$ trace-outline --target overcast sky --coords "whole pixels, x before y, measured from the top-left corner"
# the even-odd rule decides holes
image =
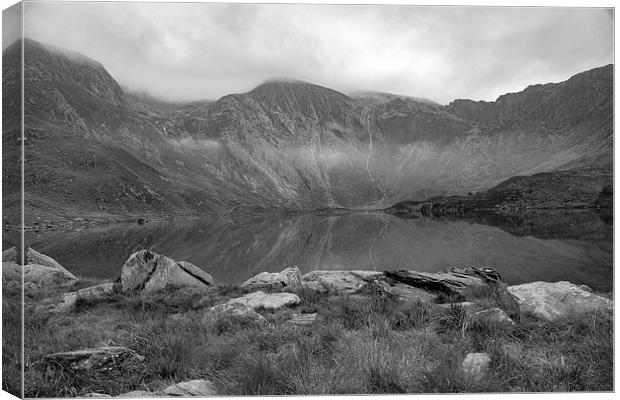
[[[230,93],[246,92],[267,79],[288,78],[304,80],[343,91],[366,90],[381,91],[428,98],[444,104],[458,97],[492,101],[500,94],[522,90],[530,84],[562,81],[576,73],[613,62],[613,13],[606,9],[371,6],[194,4],[188,3],[62,3],[47,2],[25,4],[25,37],[75,50],[101,62],[121,85],[134,90],[145,90],[156,96],[174,100],[214,99]]]

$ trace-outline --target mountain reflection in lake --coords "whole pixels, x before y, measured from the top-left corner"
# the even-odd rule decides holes
[[[135,251],[146,248],[174,259],[190,261],[210,273],[220,283],[239,283],[262,271],[275,272],[296,264],[304,273],[317,269],[330,270],[363,269],[367,270],[410,269],[421,271],[435,271],[456,266],[490,266],[499,271],[505,281],[511,284],[540,280],[549,281],[565,280],[603,290],[611,290],[613,272],[612,225],[590,212],[565,216],[501,221],[502,227],[487,225],[469,220],[405,219],[382,213],[350,213],[328,216],[307,215],[256,217],[235,221],[228,219],[159,223],[116,225],[76,232],[40,235],[29,240],[33,248],[54,258],[75,274],[84,277],[117,278],[124,262]],[[479,218],[486,223],[498,224],[498,220]]]

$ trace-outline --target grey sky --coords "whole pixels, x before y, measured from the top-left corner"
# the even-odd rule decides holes
[[[156,96],[177,100],[216,98],[226,94],[246,91],[268,79],[292,77],[348,92],[355,90],[375,90],[429,98],[444,104],[456,98],[493,100],[502,93],[521,90],[530,84],[561,81],[576,73],[613,62],[613,14],[606,9],[370,6],[193,4],[189,3],[61,3],[47,2],[25,4],[25,37],[75,50],[101,62],[118,82],[131,89],[145,90]]]

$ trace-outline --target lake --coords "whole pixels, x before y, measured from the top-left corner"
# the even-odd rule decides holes
[[[337,270],[358,269],[369,270],[408,269],[431,272],[458,266],[488,266],[496,269],[507,283],[514,284],[538,280],[551,281],[567,280],[579,284],[586,284],[597,290],[611,290],[613,283],[613,225],[610,217],[604,218],[593,212],[586,211],[578,213],[551,213],[522,217],[501,217],[489,214],[467,219],[447,219],[425,218],[403,219],[385,213],[347,213],[324,216],[309,214],[287,216],[275,215],[209,220],[180,220],[163,223],[121,224],[71,232],[44,233],[27,238],[31,247],[54,258],[77,276],[115,279],[119,276],[123,263],[135,250],[146,249],[180,260],[189,261],[213,275],[217,283],[239,283],[262,271],[275,272],[296,264],[304,273],[314,270]]]

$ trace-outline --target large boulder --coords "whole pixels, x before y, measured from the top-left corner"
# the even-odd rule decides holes
[[[384,273],[373,271],[354,270],[352,271],[313,271],[303,276],[303,287],[320,292],[336,294],[351,294],[357,291],[374,279],[381,279]]]
[[[579,313],[590,312],[596,310],[609,310],[613,309],[613,301],[607,298],[592,293],[579,286],[566,281],[553,282],[546,282],[538,281],[519,285],[508,286],[508,291],[517,298],[519,306],[522,311],[530,312],[540,318],[548,320],[556,320],[572,313]]]
[[[25,282],[30,282],[37,286],[61,285],[70,284],[78,280],[74,275],[49,256],[39,253],[29,247],[26,252],[26,257],[27,262],[24,266],[12,261],[3,261],[3,281],[21,281],[22,275]],[[6,256],[7,260],[13,259],[10,254]]]
[[[240,286],[250,290],[280,290],[286,288],[294,289],[298,287],[302,284],[302,277],[299,268],[296,266],[286,268],[286,269],[278,273],[263,272],[249,279]]]
[[[18,261],[19,257],[19,253],[15,246],[10,248],[2,252],[2,262],[10,262],[18,264],[20,264]]]
[[[244,304],[255,310],[264,309],[276,310],[288,306],[292,306],[300,304],[301,300],[297,295],[290,293],[265,293],[261,291],[257,291],[237,298],[230,299],[227,304]]]
[[[396,284],[398,283],[417,288],[433,293],[442,294],[448,296],[453,296],[461,299],[474,298],[480,295],[485,295],[496,289],[503,287],[499,274],[494,270],[489,268],[452,268],[445,272],[440,272],[434,273],[402,270],[385,272],[387,282],[391,284]]]
[[[121,275],[121,285],[122,291],[127,293],[136,292],[151,292],[163,289],[169,287],[180,287],[191,286],[206,287],[214,283],[213,279],[210,275],[194,265],[188,262],[177,262],[168,257],[154,253],[148,250],[141,250],[131,255],[122,268]]]
[[[202,397],[213,396],[217,396],[217,392],[213,383],[207,380],[200,379],[193,380],[182,382],[166,387],[161,391],[164,396],[169,397],[175,396],[184,397],[197,396]]]
[[[124,347],[110,347],[106,346],[73,351],[50,354],[44,358],[48,368],[48,374],[56,373],[75,375],[96,385],[109,386],[112,381],[116,387],[121,388],[129,386],[139,385],[148,373],[145,362],[145,358],[134,351]],[[92,389],[99,389],[98,386]]]

